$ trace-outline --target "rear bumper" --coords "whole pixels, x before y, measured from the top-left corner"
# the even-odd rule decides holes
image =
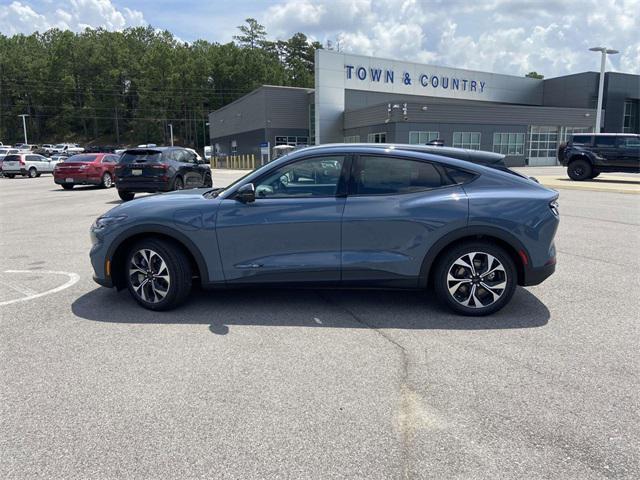
[[[524,273],[523,286],[532,286],[537,285],[541,283],[554,273],[556,268],[555,260],[553,263],[546,265],[542,267],[534,268],[525,268]]]
[[[116,179],[116,188],[119,190],[129,192],[138,192],[142,193],[146,192],[151,193],[156,192],[171,191],[171,185],[169,181],[155,182],[129,182]]]
[[[101,179],[92,177],[72,175],[57,176],[59,177],[54,176],[54,183],[61,185],[97,185],[101,184]],[[73,181],[71,182],[65,181],[70,177]]]

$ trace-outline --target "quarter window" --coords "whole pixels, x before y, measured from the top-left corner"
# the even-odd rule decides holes
[[[344,160],[344,156],[328,156],[324,157],[313,157],[298,161],[281,167],[257,182],[256,193],[257,198],[298,198],[335,196],[340,178]]]
[[[493,152],[513,156],[524,156],[525,134],[523,133],[494,133],[493,138]]]
[[[431,163],[392,157],[368,156],[360,156],[352,180],[352,190],[355,194],[364,195],[380,195],[405,194],[437,188],[447,183],[442,178],[437,168]]]
[[[439,132],[435,131],[409,131],[409,144],[419,144],[424,145],[431,141],[439,139]]]
[[[454,132],[453,137],[453,147],[476,150],[480,150],[480,144],[481,134],[478,132]]]

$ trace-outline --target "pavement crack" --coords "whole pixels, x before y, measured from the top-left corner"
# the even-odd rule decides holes
[[[419,418],[423,416],[419,395],[409,385],[409,370],[410,364],[409,355],[404,347],[390,335],[364,319],[347,307],[327,297],[321,293],[317,292],[318,296],[327,304],[338,307],[348,314],[354,321],[366,327],[374,332],[396,349],[400,355],[401,361],[399,388],[399,410],[397,413],[397,424],[402,441],[402,479],[411,479],[410,466],[410,456],[413,440],[417,427],[420,423]]]

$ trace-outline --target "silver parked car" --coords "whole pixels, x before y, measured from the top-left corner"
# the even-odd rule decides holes
[[[8,155],[4,158],[2,169],[5,177],[12,178],[18,175],[27,176],[31,178],[39,177],[43,173],[53,173],[55,166],[58,162],[49,158],[40,155],[22,151],[16,154]]]

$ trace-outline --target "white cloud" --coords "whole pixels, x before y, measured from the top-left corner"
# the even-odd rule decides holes
[[[465,0],[283,0],[269,8],[263,20],[270,34],[285,37],[299,31],[310,33],[319,41],[338,40],[344,51],[466,68],[522,75],[534,69],[547,77],[598,69],[600,60],[588,48],[597,44],[620,49],[621,53],[610,58],[610,69],[640,74],[640,15],[640,0],[488,0],[474,4]]]
[[[57,8],[49,10],[45,7],[44,11],[36,12],[29,4],[15,1],[8,5],[0,6],[0,31],[6,35],[12,35],[18,33],[28,34],[37,31],[43,32],[51,28],[69,29],[79,31],[87,27],[100,27],[110,30],[121,30],[130,26],[147,25],[142,12],[125,8],[121,10],[117,9],[110,0],[68,0],[55,3]]]

